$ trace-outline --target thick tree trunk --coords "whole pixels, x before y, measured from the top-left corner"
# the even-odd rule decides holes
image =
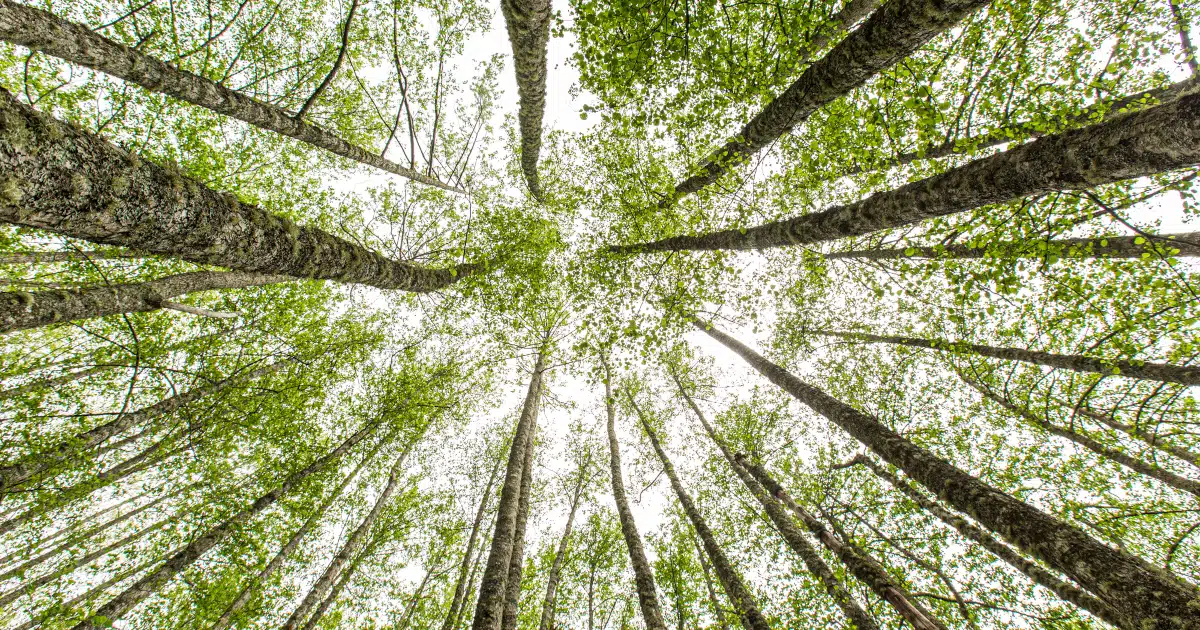
[[[518,119],[521,136],[521,165],[531,194],[539,200],[542,194],[537,168],[541,145],[542,125],[545,110],[547,49],[551,11],[549,0],[502,0],[501,6],[513,52],[513,56],[519,99]]]
[[[1068,583],[1036,563],[1026,558],[984,530],[937,504],[866,456],[857,455],[850,464],[862,464],[918,505],[958,532],[965,538],[975,542],[1038,584],[1048,589],[1060,598],[1073,604],[1117,627],[1128,628],[1108,605],[1099,599]]]
[[[624,485],[619,444],[615,427],[616,411],[616,402],[613,392],[612,383],[613,379],[606,354],[600,354],[604,370],[605,400],[607,419],[607,428],[610,457],[610,475],[614,499],[621,524],[622,532],[634,572],[640,608],[647,630],[667,630],[658,596],[653,571],[645,553],[644,546],[629,505]]]
[[[668,370],[680,393],[701,423],[705,431],[717,446],[727,462],[748,490],[761,505],[778,532],[791,549],[801,558],[809,572],[821,582],[827,592],[857,630],[878,630],[878,625],[845,588],[809,541],[778,503],[740,461],[715,431],[676,375],[673,370]],[[876,579],[863,581],[897,609],[917,630],[946,630],[941,624],[908,602],[907,594],[889,578],[881,582]],[[848,561],[843,560],[857,577],[857,573]],[[884,589],[875,589],[880,584],[884,585]],[[900,602],[904,607],[899,606],[893,600]],[[912,616],[905,612],[916,612]],[[879,577],[872,573],[871,578]]]
[[[292,474],[277,487],[258,498],[254,503],[208,531],[171,555],[167,561],[113,598],[88,617],[74,626],[72,630],[99,630],[119,619],[140,602],[155,593],[174,577],[185,570],[237,528],[272,505],[299,483],[337,461],[377,427],[373,421],[351,435],[332,451]]]
[[[145,258],[144,254],[122,251],[57,251],[53,252],[29,252],[0,254],[0,265],[7,264],[41,264],[61,262],[119,259],[132,259]]]
[[[0,174],[0,221],[45,230],[77,238],[242,271],[366,284],[379,288],[423,292],[438,290],[465,276],[485,269],[482,264],[468,263],[445,269],[429,269],[387,258],[354,243],[314,228],[304,227],[209,188],[173,169],[146,162],[106,141],[19,103],[9,92],[0,89]],[[7,7],[18,6],[8,0],[0,0],[0,25]]]
[[[472,568],[472,561],[481,526],[483,522],[489,498],[500,466],[501,461],[498,457],[493,466],[486,484],[481,495],[478,509],[470,532],[460,568],[459,575],[452,598],[450,607],[442,626],[442,630],[455,630],[460,620],[460,615],[467,592],[470,586],[470,579],[468,575]]]
[[[1183,366],[1134,360],[1108,360],[1078,355],[1066,355],[1008,347],[998,347],[937,339],[929,339],[898,336],[883,336],[864,333],[825,331],[806,331],[811,334],[835,337],[873,343],[883,343],[938,350],[970,353],[993,358],[1022,362],[1077,372],[1111,375],[1118,374],[1126,377],[1188,385],[1200,385],[1200,366]]]
[[[558,583],[572,532],[574,520],[587,478],[587,469],[590,464],[590,453],[585,458],[579,472],[579,477],[573,494],[567,521],[550,569],[547,579],[547,583],[539,625],[539,630],[554,630],[554,623]]]
[[[798,58],[801,63],[809,61],[814,53],[823,49],[830,44],[834,36],[842,36],[847,32],[857,23],[865,18],[881,4],[882,0],[849,0],[816,34],[812,39],[802,46],[801,53]]]
[[[1026,197],[1064,190],[1083,190],[1110,183],[1200,164],[1200,92],[1192,91],[1173,101],[1121,116],[1102,123],[1049,136],[892,190],[878,193],[860,201],[754,227],[732,229],[695,236],[679,236],[648,243],[609,247],[609,251],[617,253],[699,250],[753,250],[807,244],[866,234]]]
[[[534,449],[536,443],[537,419],[535,415],[530,427],[530,433],[527,439],[525,456],[522,474],[521,492],[518,504],[518,510],[514,530],[512,553],[510,557],[505,589],[504,604],[501,620],[501,630],[516,630],[517,616],[523,574],[525,542],[532,488]]]
[[[740,575],[727,558],[694,502],[682,485],[671,462],[661,444],[656,433],[645,418],[633,397],[626,392],[628,399],[633,406],[659,460],[680,503],[700,538],[726,594],[737,609],[738,614],[746,630],[771,630],[769,626]]]
[[[519,513],[526,457],[535,428],[541,393],[545,359],[544,351],[539,353],[530,379],[530,383],[510,448],[505,477],[502,487],[488,559],[479,589],[479,594],[472,626],[474,630],[498,630],[504,613],[508,579],[515,542],[516,529]]]
[[[281,134],[352,160],[432,186],[459,193],[464,192],[433,178],[391,162],[314,125],[303,122],[280,108],[262,102],[200,76],[176,68],[139,52],[133,48],[108,39],[81,25],[66,21],[53,14],[10,0],[0,0],[0,39],[114,76],[146,88],[248,123],[256,127]]]
[[[1115,236],[1055,239],[1042,241],[1034,240],[1023,242],[994,242],[975,247],[959,244],[835,252],[825,255],[830,259],[853,259],[876,260],[914,258],[940,259],[944,258],[965,259],[1002,259],[1033,258],[1045,260],[1058,259],[1111,258],[1157,261],[1172,257],[1185,258],[1200,257],[1200,232],[1156,235],[1148,239],[1141,236]]]
[[[0,492],[10,492],[13,488],[49,471],[95,447],[113,436],[150,419],[172,413],[195,401],[219,392],[229,387],[270,374],[291,363],[290,359],[277,362],[246,373],[231,376],[221,381],[193,389],[163,400],[151,406],[118,417],[104,424],[70,438],[52,449],[27,455],[8,465],[0,467]]]
[[[1200,589],[1136,557],[1098,542],[1074,526],[1057,519],[986,484],[895,433],[873,416],[867,415],[804,382],[736,340],[706,324],[696,321],[694,325],[745,359],[755,369],[804,404],[812,408],[957,509],[967,513],[1029,555],[1042,560],[1110,604],[1123,625],[1147,630],[1192,628],[1200,623],[1200,612],[1194,608]]]
[[[988,4],[988,0],[896,0],[885,3],[823,58],[816,61],[783,93],[773,100],[722,147],[714,152],[696,169],[695,174],[676,185],[674,194],[676,198],[699,191],[722,176],[730,166],[743,161],[789,132],[821,107],[845,95],[879,73],[904,59],[937,35],[951,28],[968,15]]]

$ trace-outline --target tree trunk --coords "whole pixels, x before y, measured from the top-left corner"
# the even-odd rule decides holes
[[[587,469],[590,464],[590,451],[583,461],[579,473],[579,478],[573,495],[567,522],[548,575],[545,595],[539,625],[539,630],[553,630],[556,604],[557,587],[573,527],[574,518],[581,498],[587,477]]]
[[[513,52],[513,58],[519,97],[518,119],[521,137],[521,165],[531,194],[537,199],[541,200],[542,194],[537,168],[540,150],[546,91],[547,49],[551,11],[549,0],[502,0],[501,6]]]
[[[1114,430],[1122,432],[1156,449],[1169,454],[1200,469],[1200,454],[1189,449],[1162,442],[1158,436],[1144,433],[1138,427],[1117,421],[1114,417],[1093,410],[1073,407],[1073,412],[1094,420]]]
[[[516,626],[524,564],[524,552],[529,509],[532,487],[534,452],[536,442],[537,418],[535,414],[530,425],[530,432],[526,444],[522,476],[521,491],[514,530],[513,543],[505,586],[504,606],[501,618],[501,630],[515,630]]]
[[[679,501],[700,538],[726,594],[734,604],[746,630],[771,630],[740,575],[732,565],[717,542],[715,537],[691,497],[683,487],[671,462],[661,444],[656,433],[644,416],[631,395],[626,391],[627,397],[634,408],[645,431]]]
[[[939,34],[951,28],[971,13],[987,5],[989,0],[899,0],[885,3],[823,58],[816,61],[783,93],[769,103],[731,139],[696,168],[695,173],[675,186],[675,198],[696,192],[720,178],[730,166],[742,162],[793,129],[821,107],[845,95],[882,71],[905,59],[921,46]]]
[[[470,601],[476,596],[476,576],[480,575],[480,570],[484,565],[484,556],[485,547],[490,547],[490,538],[486,538],[484,542],[479,546],[472,564],[471,572],[468,578],[468,589],[463,601]],[[452,627],[456,630],[462,626],[464,616],[466,611],[465,607],[460,607]],[[493,516],[482,530],[485,532],[491,528],[494,523],[495,517]]]
[[[42,545],[48,544],[79,529],[83,525],[95,522],[107,514],[148,496],[151,492],[142,492],[100,510],[92,515],[79,517],[73,523],[61,528],[49,536],[39,539],[38,543]],[[14,552],[0,559],[0,567],[16,561],[18,553]],[[0,532],[5,533],[14,528],[10,527]],[[13,514],[16,509],[8,513]]]
[[[327,131],[293,117],[282,109],[262,102],[203,77],[176,68],[139,52],[134,48],[108,39],[81,25],[66,21],[53,14],[9,0],[0,0],[0,39],[114,76],[143,87],[248,123],[256,127],[281,134],[352,160],[432,186],[459,193],[464,191],[417,172],[386,160]]]
[[[237,200],[233,195],[215,191],[171,168],[146,162],[95,136],[20,104],[9,92],[0,89],[0,172],[6,173],[0,196],[0,221],[45,230],[90,241],[175,257],[202,265],[214,265],[242,271],[366,284],[379,288],[423,292],[444,288],[462,277],[484,270],[484,264],[467,263],[444,269],[430,269],[387,258],[354,243],[315,228],[305,227]],[[0,0],[0,30],[9,7],[21,7],[8,0]]]
[[[1200,595],[1196,587],[1132,555],[1100,543],[1076,527],[1055,518],[984,483],[897,434],[874,417],[861,412],[806,383],[734,339],[697,320],[694,325],[745,359],[751,366],[788,393],[834,423],[954,507],[967,513],[1026,553],[1047,563],[1111,605],[1124,626],[1148,629],[1188,628],[1200,623],[1200,613],[1191,605]]]
[[[720,604],[711,577],[709,564],[704,552],[697,540],[693,537],[693,541],[704,576],[705,583],[708,596],[720,629],[725,630],[729,629],[728,623],[725,617],[723,608]]]
[[[371,546],[369,546],[358,554],[345,570],[340,575],[330,591],[316,608],[312,615],[300,630],[313,630],[330,607],[336,602],[342,591],[346,588],[356,572],[361,562],[371,555]]]
[[[27,482],[36,476],[41,475],[95,447],[113,436],[150,419],[171,413],[199,399],[219,392],[231,386],[270,374],[291,363],[289,358],[244,374],[231,376],[221,381],[193,389],[163,400],[151,406],[118,417],[104,424],[70,438],[50,450],[29,454],[6,466],[0,467],[0,492],[10,492],[16,487]]]
[[[343,63],[349,48],[349,36],[355,13],[358,6],[358,0],[352,0],[341,33],[341,42],[338,54],[332,67],[315,90],[303,104],[294,117],[295,122],[300,122],[335,78]]]
[[[40,615],[32,616],[30,620],[12,630],[31,630],[36,627],[45,625],[57,611],[70,611],[82,603],[90,601],[103,593],[116,584],[144,570],[157,563],[160,559],[156,557],[152,558],[130,568],[115,574],[107,580],[64,603],[61,607],[52,607],[45,610]]]
[[[332,451],[292,474],[280,485],[257,499],[254,503],[208,531],[174,553],[167,561],[116,596],[85,619],[74,626],[72,630],[99,630],[119,619],[140,602],[155,593],[175,576],[185,570],[237,528],[273,504],[298,484],[317,472],[334,463],[375,429],[377,423],[371,422],[350,436]]]
[[[511,444],[505,477],[502,487],[488,559],[479,589],[479,594],[472,626],[474,630],[498,630],[504,611],[510,565],[515,544],[515,538],[528,444],[532,441],[539,407],[545,361],[544,351],[540,351],[534,366],[527,393]]]
[[[1200,232],[1154,235],[1150,239],[1140,236],[1108,236],[1056,239],[1040,241],[982,243],[979,248],[963,244],[833,252],[824,257],[831,259],[848,258],[870,260],[917,258],[942,259],[1002,259],[1033,258],[1047,260],[1064,258],[1077,259],[1089,258],[1140,259],[1156,261],[1171,257],[1186,258],[1200,257]]]
[[[145,258],[144,254],[122,251],[69,251],[39,252],[25,252],[0,254],[0,265],[7,264],[43,264],[61,262],[68,262],[98,260],[125,259],[136,259]]]
[[[445,620],[442,626],[442,630],[455,630],[460,620],[460,613],[467,591],[470,587],[468,574],[472,567],[474,552],[490,495],[500,466],[501,460],[497,458],[489,475],[488,480],[482,493],[474,521],[470,532],[460,568],[459,576]]]
[[[607,427],[610,456],[610,473],[613,495],[621,525],[623,535],[635,575],[635,582],[642,614],[647,630],[667,630],[657,592],[653,571],[645,553],[644,547],[630,508],[624,485],[619,445],[615,428],[616,403],[612,387],[612,375],[606,355],[602,353],[600,357],[604,368],[605,399],[607,418]]]
[[[397,625],[395,630],[407,630],[416,611],[423,593],[429,582],[435,573],[435,567],[431,566],[426,572],[422,580],[419,584],[406,608],[405,612],[401,620]]]
[[[829,595],[857,630],[877,630],[878,626],[846,589],[794,522],[765,489],[761,479],[756,479],[717,434],[672,369],[668,370],[680,393],[701,423],[705,431],[717,446],[727,462],[750,493],[760,503],[782,538],[801,559],[810,573],[820,581]],[[837,554],[852,572],[896,608],[898,612],[918,630],[947,630],[931,616],[909,603],[907,594],[889,578],[879,581],[877,573],[871,572],[869,580],[858,575],[855,566]],[[857,555],[850,560],[859,566],[865,564]],[[825,542],[818,531],[814,531],[818,538]],[[837,552],[836,547],[830,547],[831,551]]]
[[[93,366],[89,368],[66,373],[49,379],[35,379],[25,384],[0,391],[0,401],[7,400],[38,389],[54,389],[110,369],[122,366],[103,364]]]
[[[609,251],[617,253],[699,250],[754,250],[808,244],[855,236],[1036,195],[1065,190],[1083,190],[1106,184],[1200,164],[1200,93],[1192,91],[1174,101],[1121,116],[1102,123],[1049,136],[892,190],[879,193],[857,202],[754,227],[732,229],[695,236],[679,236],[648,243],[609,247]]]
[[[1034,562],[1026,558],[987,532],[941,506],[867,457],[858,454],[850,464],[862,464],[918,505],[958,532],[965,538],[975,542],[1038,584],[1048,589],[1060,598],[1081,608],[1117,627],[1127,628],[1112,609],[1101,600],[1066,582]]]
[[[855,24],[865,18],[881,4],[881,0],[849,0],[816,34],[810,41],[802,45],[802,49],[797,61],[801,63],[808,62],[814,53],[823,49],[830,43],[835,36],[840,37],[850,30]]]

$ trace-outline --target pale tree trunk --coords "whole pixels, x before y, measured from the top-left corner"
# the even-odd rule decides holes
[[[422,580],[419,584],[406,608],[404,615],[395,630],[407,630],[415,613],[421,601],[424,592],[432,578],[442,573],[436,570],[436,565],[432,565],[427,570]]]
[[[326,279],[415,292],[427,292],[446,287],[462,277],[485,270],[485,264],[465,263],[451,268],[431,269],[392,259],[318,229],[302,226],[200,184],[177,170],[146,162],[102,139],[19,103],[9,92],[0,89],[0,118],[6,122],[0,132],[0,171],[6,174],[0,206],[0,221],[45,230],[85,240],[179,258],[196,264],[220,266],[238,271],[285,275],[297,278]],[[0,10],[17,5],[7,0],[0,0]]]
[[[131,259],[145,258],[144,254],[134,252],[114,251],[56,251],[52,252],[24,252],[0,254],[0,265],[7,264],[43,264],[61,262],[68,262],[98,260]]]
[[[484,565],[484,554],[485,548],[490,548],[490,537],[486,537],[482,542],[477,551],[474,558],[470,574],[467,581],[468,589],[465,596],[464,601],[470,601],[475,597],[477,590],[476,583],[476,579]],[[461,606],[452,627],[456,630],[462,626],[466,608]],[[490,529],[494,523],[494,515],[487,523],[483,530],[485,532]]]
[[[248,507],[211,529],[171,555],[167,561],[113,598],[88,617],[74,626],[72,630],[100,630],[121,618],[140,602],[154,594],[174,577],[185,570],[237,528],[275,503],[278,499],[307,478],[333,464],[374,430],[377,423],[369,423],[351,435],[332,451],[287,477],[283,483],[260,497]]]
[[[848,465],[861,464],[899,491],[923,509],[954,529],[965,538],[975,542],[1038,584],[1046,588],[1062,599],[1079,607],[1117,627],[1125,627],[1114,611],[1101,600],[1068,583],[1036,563],[1026,558],[984,530],[937,504],[866,456],[858,455]]]
[[[103,364],[84,369],[66,373],[49,379],[35,379],[25,384],[16,387],[0,390],[0,401],[10,399],[38,389],[46,389],[51,390],[91,376],[113,368],[123,366]]]
[[[573,494],[567,521],[550,569],[547,579],[547,583],[539,625],[539,630],[553,630],[555,614],[557,591],[557,587],[572,532],[575,515],[588,477],[587,473],[591,460],[589,451],[582,462],[579,472],[579,477]]]
[[[386,160],[327,131],[290,115],[282,109],[262,102],[203,77],[173,67],[127,46],[103,37],[84,26],[67,21],[45,11],[9,0],[0,0],[0,39],[114,76],[146,88],[248,123],[256,127],[281,134],[352,160],[432,186],[459,193],[463,191],[412,170]]]
[[[83,603],[102,595],[111,587],[146,569],[160,561],[156,556],[130,568],[115,574],[107,580],[64,603],[60,610],[69,611]],[[60,608],[52,607],[41,614],[33,617],[28,621],[12,630],[28,630],[45,625]]]
[[[1101,543],[1080,530],[986,484],[897,434],[872,416],[865,414],[803,381],[712,326],[696,321],[695,326],[745,359],[749,365],[804,404],[812,408],[958,510],[966,512],[1028,554],[1070,577],[1090,592],[1109,603],[1124,626],[1148,629],[1192,628],[1200,622],[1200,611],[1195,611],[1193,603],[1200,595],[1200,589],[1130,554]]]
[[[515,542],[516,528],[519,515],[526,458],[535,428],[541,394],[545,359],[544,350],[539,353],[530,379],[530,383],[509,451],[506,473],[502,487],[488,559],[481,582],[472,626],[474,630],[497,630],[502,620],[507,592],[507,584]]]
[[[79,518],[69,525],[59,529],[49,536],[37,540],[42,545],[46,545],[60,538],[71,534],[86,524],[96,522],[102,517],[111,512],[117,511],[129,504],[149,496],[151,492],[143,492],[122,500],[89,516]],[[17,552],[0,559],[0,567],[16,561]],[[11,526],[7,529],[3,529],[0,533],[11,531]],[[14,514],[18,510],[14,509],[7,514]]]
[[[1148,238],[1141,236],[1102,236],[1014,242],[989,242],[976,247],[963,244],[957,244],[833,252],[824,257],[831,259],[845,259],[880,260],[914,258],[941,259],[1006,259],[1026,258],[1047,259],[1051,257],[1062,259],[1105,258],[1157,261],[1172,257],[1183,258],[1200,257],[1200,231],[1176,234],[1156,234]]]
[[[728,559],[691,497],[683,487],[672,464],[658,438],[656,433],[642,413],[632,396],[626,391],[627,397],[634,408],[658,458],[680,503],[700,538],[726,594],[735,607],[744,627],[748,630],[771,630],[769,626],[740,575]]]
[[[706,589],[714,614],[717,619],[718,625],[721,630],[728,630],[729,626],[724,614],[724,610],[720,603],[715,589],[712,580],[710,567],[706,556],[697,539],[693,538],[693,541],[702,570],[704,577]]]
[[[615,427],[616,413],[616,402],[613,392],[613,378],[606,355],[600,355],[604,370],[608,441],[610,453],[610,475],[614,499],[621,524],[622,531],[635,576],[635,582],[642,614],[647,630],[667,630],[658,596],[653,571],[645,553],[644,547],[630,508],[624,485],[619,444]]]
[[[504,597],[504,605],[501,618],[500,630],[515,630],[523,575],[525,542],[532,488],[534,449],[536,442],[537,420],[536,414],[530,426],[530,433],[527,439],[522,475],[521,492],[518,502],[518,510],[514,531],[512,551],[510,557]]]
[[[501,459],[497,458],[492,468],[480,498],[479,506],[477,510],[467,542],[459,572],[459,576],[445,620],[442,626],[442,630],[454,630],[460,621],[460,615],[471,580],[468,574],[471,570],[475,547],[494,483],[500,467]]]
[[[540,150],[546,91],[547,49],[551,11],[549,0],[502,0],[501,6],[513,52],[513,59],[519,96],[518,119],[521,137],[521,166],[531,194],[541,200],[542,194],[537,168]]]
[[[755,479],[715,431],[681,382],[673,369],[668,370],[680,393],[701,423],[705,431],[717,446],[729,465],[748,490],[761,505],[778,532],[791,549],[799,556],[810,573],[819,580],[831,598],[857,630],[877,630],[878,626],[874,620],[851,595],[794,522],[764,488],[760,480]],[[918,630],[946,630],[940,624],[928,622],[921,613],[910,605],[898,610]],[[883,592],[875,591],[890,603],[896,598],[907,604],[907,594],[900,590],[893,580],[887,579],[882,583],[887,587]],[[911,618],[904,612],[914,610],[919,613]],[[874,590],[879,580],[866,582]],[[857,577],[854,567],[843,560]],[[896,591],[899,597],[887,596],[892,591]]]
[[[649,243],[609,247],[615,253],[704,250],[753,250],[809,244],[871,233],[1026,197],[1067,190],[1084,190],[1111,183],[1200,164],[1200,92],[1192,91],[1171,102],[1116,117],[1103,123],[1048,136],[886,192],[880,192],[860,201],[754,227],[730,229],[696,236],[677,236]]]
[[[356,573],[360,564],[372,554],[374,545],[369,545],[363,549],[340,575],[328,594],[323,599],[301,630],[313,630],[329,609],[337,600]]]
[[[1163,442],[1158,436],[1146,433],[1137,427],[1116,420],[1114,416],[1107,415],[1094,410],[1076,407],[1072,412],[1094,420],[1114,430],[1122,432],[1156,449],[1169,454],[1200,469],[1200,454],[1189,449]]]

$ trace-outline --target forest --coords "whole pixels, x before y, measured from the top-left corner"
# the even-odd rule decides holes
[[[0,629],[865,630],[1200,630],[1200,68],[1197,0],[0,0]]]

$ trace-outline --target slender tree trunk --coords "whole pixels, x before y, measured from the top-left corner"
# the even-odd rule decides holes
[[[530,426],[530,433],[526,443],[525,456],[523,467],[521,489],[514,532],[512,552],[510,557],[505,589],[504,604],[501,620],[501,630],[515,630],[523,574],[525,541],[532,487],[534,452],[536,442],[537,418],[535,414]]]
[[[49,450],[24,456],[13,463],[0,468],[0,492],[10,492],[13,488],[49,471],[97,446],[113,436],[150,419],[171,413],[199,399],[212,395],[232,386],[268,375],[289,364],[292,360],[283,360],[247,373],[231,376],[221,381],[193,389],[163,400],[151,406],[118,417],[104,424],[79,434]]]
[[[724,614],[724,610],[720,603],[712,581],[711,572],[707,558],[697,539],[693,538],[693,542],[698,555],[699,562],[702,568],[707,592],[714,614],[717,619],[718,625],[722,630],[728,630],[729,626]]]
[[[38,389],[52,390],[93,375],[120,366],[104,364],[84,369],[66,373],[49,379],[35,379],[25,384],[16,387],[0,390],[0,401],[7,400]]]
[[[1110,604],[1125,626],[1149,629],[1188,628],[1200,623],[1200,614],[1192,604],[1200,595],[1200,589],[1123,551],[1112,548],[1092,538],[1078,528],[1057,519],[986,484],[895,433],[876,419],[814,388],[712,326],[696,321],[694,325],[745,359],[755,369],[804,404],[812,408],[957,509],[966,512],[1028,554],[1043,561]]]
[[[539,630],[553,630],[554,626],[557,592],[557,587],[572,532],[574,520],[587,478],[587,469],[590,464],[590,453],[588,453],[581,466],[577,483],[573,494],[567,522],[554,557],[547,579],[547,585],[539,625]]]
[[[679,197],[696,192],[720,178],[733,165],[745,160],[786,134],[820,108],[862,85],[873,76],[906,58],[921,46],[939,34],[951,28],[971,13],[987,5],[989,0],[903,0],[886,2],[824,57],[816,61],[783,93],[770,102],[733,138],[713,153],[686,179],[676,185],[674,195]]]
[[[160,561],[156,556],[130,568],[115,574],[107,580],[64,603],[61,607],[51,607],[13,630],[29,630],[46,624],[58,610],[71,611],[82,603],[90,601],[103,594],[111,587],[128,578],[146,569]]]
[[[769,626],[739,574],[725,555],[691,497],[683,487],[672,464],[654,431],[630,394],[626,392],[627,397],[634,408],[645,431],[679,501],[700,538],[726,594],[734,604],[746,630],[771,630]]]
[[[1128,628],[1107,604],[1073,585],[1068,583],[1036,563],[1026,558],[984,530],[937,504],[866,456],[857,455],[849,465],[862,464],[877,476],[884,480],[923,509],[954,529],[965,538],[975,542],[1038,584],[1048,589],[1060,598],[1073,604],[1117,627]]]
[[[497,458],[491,470],[488,480],[482,493],[474,521],[470,532],[460,568],[459,576],[445,620],[442,626],[442,630],[454,630],[460,621],[460,614],[467,591],[470,587],[470,579],[467,574],[471,569],[474,552],[481,526],[483,522],[489,498],[500,466],[501,460]]]
[[[534,366],[526,396],[510,448],[505,478],[502,487],[488,559],[479,589],[479,594],[473,622],[473,630],[498,630],[504,613],[507,584],[514,547],[528,444],[532,441],[538,412],[545,362],[544,351],[540,351]]]
[[[471,601],[475,596],[477,591],[476,582],[476,578],[480,573],[481,568],[484,568],[484,560],[483,556],[485,549],[490,547],[490,538],[485,538],[477,551],[473,562],[470,576],[468,578],[468,589],[463,601]],[[466,611],[466,607],[460,607],[453,626],[455,630],[462,627]],[[483,530],[485,532],[490,529],[494,523],[494,515],[486,525]]]
[[[6,173],[0,207],[0,221],[41,229],[82,239],[242,271],[366,284],[379,288],[423,292],[441,289],[464,276],[484,270],[484,264],[467,263],[444,269],[430,269],[387,258],[361,246],[318,229],[302,226],[204,186],[178,171],[141,160],[97,136],[71,126],[21,104],[8,92],[0,89],[0,118],[6,122],[0,132],[0,172]],[[0,31],[9,10],[38,11],[6,0],[0,0]]]
[[[405,612],[400,622],[397,626],[396,630],[407,630],[416,611],[424,591],[431,579],[435,574],[435,567],[430,567],[426,572],[422,580],[419,584],[406,608]]]
[[[537,168],[541,145],[542,127],[545,106],[547,50],[551,12],[549,0],[502,0],[501,6],[513,52],[513,56],[519,99],[518,119],[521,136],[521,164],[531,195],[541,200],[542,194]]]
[[[1156,449],[1169,454],[1200,469],[1200,454],[1189,449],[1163,442],[1158,436],[1146,433],[1135,426],[1120,422],[1113,417],[1093,410],[1081,408],[1074,408],[1073,412],[1094,420],[1114,430],[1122,432]]]
[[[345,570],[341,573],[330,591],[316,608],[310,618],[304,625],[301,630],[313,630],[329,609],[337,600],[355,574],[361,562],[371,555],[372,546],[368,544],[368,547],[358,554]]]
[[[372,422],[355,432],[332,451],[292,474],[277,487],[258,498],[254,503],[208,531],[177,551],[164,563],[113,598],[88,617],[74,626],[72,630],[98,630],[121,618],[136,605],[155,593],[175,576],[185,570],[237,528],[267,508],[305,479],[334,463],[374,430],[377,423]]]
[[[0,39],[114,76],[146,88],[245,122],[265,130],[276,132],[349,159],[432,186],[459,193],[463,191],[415,171],[388,161],[321,128],[301,121],[280,108],[262,102],[203,77],[176,68],[139,52],[135,48],[110,40],[81,25],[66,21],[53,14],[9,0],[1,0],[0,5]]]
[[[117,251],[69,251],[39,252],[27,252],[0,254],[0,265],[7,264],[40,264],[96,260],[127,259],[135,259],[144,258],[146,255],[135,252]]]
[[[635,582],[642,614],[647,630],[667,630],[658,596],[653,572],[645,553],[644,547],[630,508],[624,485],[619,444],[615,427],[616,411],[616,403],[612,386],[613,379],[606,354],[601,354],[601,359],[604,369],[608,440],[610,453],[610,473],[612,488],[623,535],[635,575]]]
[[[125,506],[148,496],[150,492],[142,492],[103,509],[89,516],[79,518],[69,525],[61,528],[52,534],[37,541],[44,546],[64,536],[70,535],[85,524],[97,522],[102,517]],[[12,553],[0,559],[0,567],[16,561],[17,553]],[[5,533],[14,528],[0,530],[0,533]],[[8,513],[13,514],[15,510]]]
[[[1048,136],[890,191],[878,193],[860,201],[754,227],[729,229],[697,236],[677,236],[649,243],[609,247],[615,253],[699,250],[754,250],[808,244],[860,235],[1036,195],[1065,190],[1083,190],[1110,183],[1200,164],[1200,92],[1192,91],[1173,101],[1117,117],[1103,123]]]
[[[352,0],[341,33],[341,42],[338,54],[333,65],[322,81],[300,108],[294,118],[296,122],[301,122],[308,112],[331,83],[338,73],[343,63],[349,47],[349,36],[353,20],[358,4],[358,0]]]
[[[979,248],[964,244],[959,244],[835,252],[825,255],[831,260],[844,258],[874,260],[914,258],[997,259],[1034,258],[1046,260],[1064,258],[1076,259],[1095,258],[1141,259],[1155,261],[1171,257],[1189,258],[1200,257],[1200,232],[1156,235],[1149,239],[1141,236],[1108,236],[1056,239],[1041,241],[1034,240],[1021,242],[996,242],[981,244]]]

